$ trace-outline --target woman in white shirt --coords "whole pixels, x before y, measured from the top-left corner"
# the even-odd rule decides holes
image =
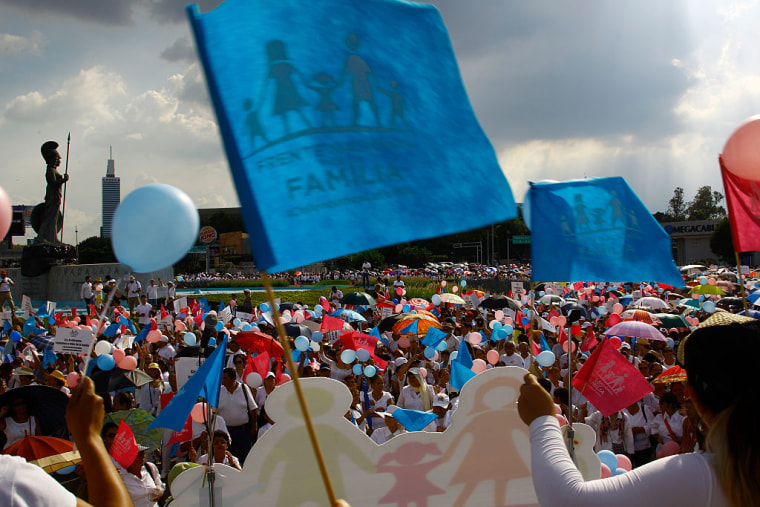
[[[242,470],[239,461],[228,449],[230,444],[230,440],[228,434],[223,431],[215,430],[212,444],[214,463],[219,463],[230,466],[238,470]],[[208,454],[203,454],[193,461],[200,465],[208,465]],[[192,460],[192,455],[195,454],[194,448],[189,456]]]
[[[432,410],[432,403],[435,397],[435,392],[432,386],[428,385],[426,381],[422,376],[419,368],[411,368],[407,371],[406,378],[407,385],[403,387],[398,399],[397,406],[405,409],[422,411],[426,412]]]

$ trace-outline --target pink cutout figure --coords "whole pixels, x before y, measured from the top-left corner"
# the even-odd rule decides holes
[[[444,460],[440,458],[421,463],[427,455],[442,455],[440,450],[435,444],[422,444],[418,442],[409,442],[398,448],[395,452],[384,455],[377,464],[377,472],[390,473],[395,476],[396,482],[386,495],[381,498],[378,503],[395,503],[399,507],[406,507],[413,503],[418,507],[426,507],[428,503],[428,497],[446,493],[446,491],[438,487],[427,479],[428,472],[440,464]],[[393,460],[397,461],[399,465],[388,465]]]

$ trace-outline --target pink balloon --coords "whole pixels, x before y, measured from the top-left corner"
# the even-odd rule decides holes
[[[717,281],[716,279],[711,277],[708,280],[709,285],[716,285]]]
[[[660,452],[657,457],[665,457],[675,455],[680,453],[680,445],[673,441],[671,441],[664,444]],[[659,455],[662,454],[662,456]]]
[[[495,320],[500,321],[504,319],[504,313],[502,310],[498,310],[494,312],[494,316]]]
[[[569,423],[564,415],[558,415],[556,416],[561,427],[566,425]]]
[[[186,327],[186,326],[182,321],[178,320],[177,319],[174,323],[174,325],[175,331],[180,332],[181,332],[185,331]]]
[[[119,365],[121,362],[126,356],[124,350],[117,348],[116,348],[112,350],[112,355],[117,365]]]
[[[408,338],[406,336],[402,336],[398,341],[398,346],[401,348],[407,348],[410,346],[410,342]]]
[[[549,323],[553,326],[557,326],[559,323],[559,317],[555,316],[554,316],[550,318]]]
[[[613,314],[608,317],[606,321],[606,326],[609,327],[613,326],[618,323],[621,322],[621,317],[617,314]]]
[[[73,320],[76,324],[80,324],[81,320],[82,319],[78,316],[73,319]]]
[[[474,373],[478,374],[483,372],[487,370],[487,365],[485,361],[481,359],[474,359],[473,361],[473,365],[471,369]]]
[[[70,388],[73,388],[77,386],[80,380],[80,375],[76,372],[71,372],[67,374],[66,379],[68,384]]]
[[[442,288],[443,287],[446,287],[447,283],[447,281],[446,280],[442,280],[440,284]]]
[[[602,479],[611,477],[612,475],[610,468],[606,465],[605,464],[601,464],[601,477]]]
[[[505,324],[510,326],[513,325],[513,319],[510,317],[506,317],[505,320]]]
[[[0,238],[4,238],[9,230],[12,220],[12,206],[11,201],[8,195],[2,187],[0,187]]]
[[[598,302],[600,298],[599,296],[595,295],[592,297],[592,301],[594,302]]]
[[[741,178],[754,181],[760,180],[760,151],[756,150],[760,139],[760,117],[755,116],[750,118],[733,132],[727,141],[724,147],[722,156],[725,167],[728,171]]]
[[[157,330],[151,330],[147,335],[146,337],[146,341],[150,343],[157,343],[161,338],[161,332]]]
[[[402,288],[401,287],[397,287],[395,291],[397,295],[402,296],[404,292]]]
[[[622,344],[622,342],[620,338],[614,336],[610,338],[610,343],[617,349],[619,349]]]
[[[560,326],[564,326],[567,324],[567,320],[565,316],[559,316],[558,318],[558,322]]]
[[[399,304],[397,304],[394,309],[394,313],[402,313],[403,307],[403,305]]]
[[[193,407],[191,411],[190,415],[193,421],[200,424],[204,424],[207,419],[207,403],[196,403]]]
[[[137,368],[137,359],[132,356],[125,356],[121,361],[117,363],[118,367],[125,370],[132,371]]]
[[[622,313],[624,308],[622,304],[618,303],[615,303],[612,308],[614,314],[619,315]]]
[[[499,355],[498,351],[492,349],[488,351],[487,355],[486,355],[488,363],[492,365],[496,365],[498,363],[499,359]]]
[[[632,463],[630,459],[626,456],[621,454],[616,454],[617,460],[617,464],[618,462],[617,468],[621,468],[627,471],[631,471],[632,469]],[[680,447],[679,450],[680,452]]]
[[[557,415],[561,415],[562,413],[562,409],[560,405],[555,403],[555,411]]]
[[[452,288],[452,292],[456,293],[457,291],[458,293],[459,287],[455,285],[454,285]]]
[[[420,374],[423,379],[427,378],[428,374],[428,372],[426,368],[422,367],[418,370],[420,370]]]
[[[565,341],[562,345],[563,350],[566,352],[568,351],[568,345],[569,341]],[[572,349],[574,353],[575,352],[577,348],[576,344],[573,341],[572,345]]]
[[[287,374],[282,372],[280,382],[279,381],[278,385],[282,385],[290,381],[291,379],[290,375]]]
[[[91,325],[96,326],[100,325],[99,324],[99,320],[96,318],[91,318],[90,321]]]

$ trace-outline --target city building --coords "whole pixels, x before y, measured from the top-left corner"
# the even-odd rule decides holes
[[[115,212],[120,202],[120,178],[115,175],[115,161],[113,160],[112,147],[110,147],[110,153],[107,165],[106,175],[102,179],[102,225],[100,235],[103,238],[110,238],[113,218]]]

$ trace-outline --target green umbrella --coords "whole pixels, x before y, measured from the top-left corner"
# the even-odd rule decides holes
[[[132,430],[138,444],[146,446],[151,449],[158,448],[160,449],[163,430],[162,428],[156,428],[148,430],[148,426],[152,423],[155,418],[146,410],[139,408],[113,412],[105,415],[103,423],[112,422],[118,425],[122,419]]]
[[[340,301],[340,303],[345,305],[360,306],[367,306],[376,305],[377,303],[374,297],[367,293],[359,291],[360,292],[355,292],[347,293]]]
[[[656,316],[662,323],[661,326],[667,329],[678,328],[691,328],[690,324],[686,321],[684,317],[680,315],[669,314],[665,313],[657,313],[652,315]],[[691,301],[697,301],[696,299]]]
[[[694,287],[690,290],[690,293],[715,295],[727,295],[724,291],[718,287],[714,285],[705,284],[703,285],[701,284]]]
[[[689,306],[698,309],[701,307],[699,300],[691,298],[684,298],[684,299],[679,300],[678,305],[685,306]]]

